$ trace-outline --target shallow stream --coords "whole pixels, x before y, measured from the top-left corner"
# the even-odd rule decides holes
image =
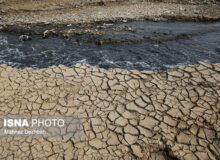
[[[22,68],[26,67],[43,68],[53,65],[63,64],[67,66],[72,66],[77,63],[81,62],[93,65],[98,65],[103,68],[121,68],[125,69],[152,70],[163,70],[172,65],[184,65],[197,63],[197,61],[204,61],[210,63],[220,62],[220,22],[210,23],[186,22],[161,22],[139,21],[133,21],[135,22],[121,23],[116,23],[115,26],[121,26],[125,25],[131,27],[133,31],[111,31],[104,35],[94,37],[104,41],[109,40],[112,42],[116,41],[117,43],[105,43],[101,45],[97,45],[96,43],[80,41],[73,37],[70,41],[59,37],[51,37],[44,39],[40,36],[34,35],[30,41],[23,42],[19,41],[19,35],[11,33],[0,32],[0,64],[7,64],[14,67]]]

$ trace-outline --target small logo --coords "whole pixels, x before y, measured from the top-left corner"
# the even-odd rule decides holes
[[[53,116],[41,115],[37,116],[37,115],[33,116],[29,115],[8,115],[6,116],[0,116],[0,137],[13,136],[13,137],[17,136],[22,137],[31,137],[29,136],[36,137],[59,137],[80,137],[80,132],[81,134],[82,128],[81,119],[77,116],[74,115],[70,116]]]

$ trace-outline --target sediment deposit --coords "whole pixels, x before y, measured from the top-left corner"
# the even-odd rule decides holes
[[[50,1],[42,0],[33,1],[27,0],[23,1],[9,0],[11,1],[1,0],[0,3],[0,27],[3,26],[5,27],[13,25],[19,25],[23,26],[49,24],[68,24],[91,23],[103,21],[111,21],[134,20],[146,19],[158,21],[159,20],[180,20],[203,21],[214,21],[220,19],[220,7],[219,2],[209,0],[207,1],[202,1],[194,0],[192,1],[162,0],[162,2],[179,2],[177,3],[165,3],[151,2],[155,0],[152,0],[150,2],[146,1],[133,0],[129,1],[127,0],[111,1],[103,0],[89,1],[85,0],[81,1],[63,0],[59,1],[55,0]],[[198,5],[193,5],[189,2],[194,2]],[[209,2],[208,4],[204,4],[204,2]],[[184,2],[184,4],[180,4],[180,2]],[[196,3],[201,2],[203,3]]]
[[[89,159],[182,159],[189,160],[200,159],[204,160],[209,159],[216,160],[220,158],[220,80],[220,64],[211,64],[200,62],[198,64],[185,66],[171,67],[169,70],[161,72],[113,69],[107,70],[85,64],[78,64],[71,68],[60,65],[38,70],[30,68],[20,69],[13,68],[5,65],[0,65],[0,115],[12,114],[53,115],[69,115],[74,114],[82,117],[83,132],[80,139],[74,138],[70,139],[52,138],[15,138],[9,137],[0,139],[0,159],[6,159]]]

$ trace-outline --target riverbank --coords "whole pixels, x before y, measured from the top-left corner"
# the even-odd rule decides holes
[[[187,4],[167,3],[131,1],[132,2],[124,1],[104,3],[99,2],[90,4],[84,3],[80,3],[68,1],[65,2],[63,1],[50,2],[44,1],[41,3],[38,1],[33,2],[31,1],[10,1],[2,1],[0,4],[0,29],[6,29],[14,26],[18,27],[19,26],[26,29],[36,27],[36,26],[44,28],[48,25],[67,25],[92,24],[100,22],[114,22],[119,21],[140,20],[146,19],[156,21],[174,20],[193,21],[218,21],[220,18],[220,4]],[[54,29],[56,30],[56,26]]]

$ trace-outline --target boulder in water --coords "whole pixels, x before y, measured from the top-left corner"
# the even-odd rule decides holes
[[[43,37],[45,38],[49,36],[50,35],[56,35],[56,33],[55,29],[50,29],[52,30],[45,30],[43,33]]]
[[[32,40],[31,39],[31,37],[27,35],[21,35],[20,37],[19,35],[19,40],[22,41]]]

